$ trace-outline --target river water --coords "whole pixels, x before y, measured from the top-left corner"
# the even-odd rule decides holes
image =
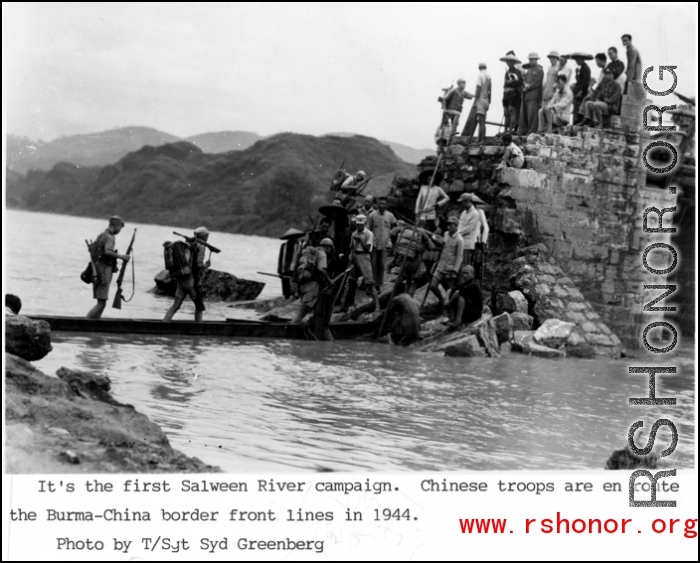
[[[694,466],[694,356],[688,347],[666,356],[664,365],[677,365],[678,375],[658,378],[657,396],[675,396],[679,403],[673,407],[629,407],[628,398],[646,395],[646,377],[627,374],[629,365],[652,365],[659,360],[639,355],[640,360],[548,360],[507,353],[497,359],[449,358],[367,342],[322,343],[278,340],[53,333],[54,351],[35,365],[50,375],[63,366],[109,375],[116,399],[133,405],[162,427],[176,448],[230,472],[313,471],[502,470],[601,469],[611,452],[624,446],[631,423],[643,419],[646,431],[658,418],[668,418],[676,424],[681,439],[672,457],[673,467]],[[94,239],[106,226],[107,221],[10,210],[5,214],[4,290],[22,297],[23,313],[84,316],[93,304],[91,289],[78,278],[88,259],[84,239]],[[134,228],[138,228],[135,246],[136,294],[120,311],[111,309],[112,290],[105,317],[161,319],[172,299],[151,294],[153,276],[162,268],[162,241],[173,240],[172,230],[188,233],[187,228],[128,224],[117,238],[117,248],[125,251]],[[213,267],[242,277],[267,282],[261,298],[280,294],[278,281],[255,273],[275,271],[279,240],[214,232],[209,241],[223,251],[213,257]],[[245,315],[223,304],[209,304],[206,320]],[[188,300],[176,318],[192,318],[193,308]],[[661,429],[656,442],[666,448],[670,434]],[[131,271],[126,275],[125,296],[131,293]]]

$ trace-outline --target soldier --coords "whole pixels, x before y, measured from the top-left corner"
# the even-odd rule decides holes
[[[88,319],[99,319],[104,311],[109,295],[109,287],[113,274],[117,269],[117,259],[121,259],[125,265],[129,260],[131,256],[117,253],[115,249],[115,237],[125,227],[122,217],[114,215],[109,220],[108,228],[98,236],[91,246],[91,257],[96,269],[96,274],[98,281],[93,284],[93,294],[98,303],[86,314]]]
[[[320,287],[319,282],[322,281],[326,284],[330,284],[330,279],[327,272],[327,253],[333,249],[333,243],[328,237],[320,241],[320,246],[316,248],[312,246],[307,246],[302,252],[296,274],[296,278],[298,282],[301,302],[299,311],[293,320],[291,324],[300,324],[306,315],[316,304],[318,297]]]
[[[210,261],[205,261],[206,247],[197,241],[207,242],[209,237],[209,232],[206,227],[201,226],[195,230],[193,242],[189,243],[190,249],[190,254],[189,258],[191,265],[191,273],[184,274],[176,278],[177,286],[174,303],[166,313],[163,321],[171,321],[173,316],[180,308],[186,296],[190,296],[195,305],[195,322],[201,322],[203,317],[203,313],[206,309],[204,305],[201,285],[205,271],[211,265]],[[175,244],[186,244],[182,242]]]

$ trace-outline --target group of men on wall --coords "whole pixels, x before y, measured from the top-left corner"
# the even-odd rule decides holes
[[[581,52],[564,55],[552,50],[547,56],[551,64],[546,71],[539,63],[540,57],[536,52],[529,53],[525,64],[511,51],[498,60],[506,63],[502,103],[504,133],[523,135],[546,132],[569,124],[573,114],[573,123],[603,127],[603,116],[619,114],[622,95],[628,92],[630,85],[641,83],[642,65],[641,56],[632,43],[632,36],[626,33],[621,39],[627,55],[627,66],[619,59],[617,47],[613,47],[594,56]],[[436,133],[436,140],[439,146],[448,144],[456,133],[464,101],[472,98],[474,102],[462,134],[471,145],[476,124],[479,128],[477,143],[484,143],[486,119],[491,99],[491,79],[487,72],[485,63],[480,63],[476,94],[466,91],[466,80],[458,79],[456,87],[447,89],[440,99],[443,107],[443,120]],[[600,71],[596,79],[592,76],[588,60],[594,60]],[[575,62],[575,68],[568,65],[569,59]]]

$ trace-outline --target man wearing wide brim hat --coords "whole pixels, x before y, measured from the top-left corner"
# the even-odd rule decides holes
[[[538,112],[541,106],[542,100],[542,86],[544,78],[544,69],[536,62],[540,59],[536,52],[532,52],[528,55],[529,67],[524,77],[523,95],[518,130],[518,135],[528,135],[537,131],[538,127]]]
[[[517,129],[519,117],[523,84],[523,76],[519,66],[521,62],[511,51],[506,56],[502,57],[500,61],[506,62],[508,66],[505,73],[504,86],[502,102],[504,110],[504,133],[515,133]]]
[[[303,236],[306,234],[302,231],[298,230],[294,228],[290,228],[278,239],[282,240],[292,240]]]
[[[591,72],[590,67],[586,64],[585,60],[592,60],[593,56],[580,52],[576,52],[569,55],[570,58],[574,59],[577,65],[576,69],[575,82],[571,87],[573,98],[573,107],[574,125],[583,121],[583,115],[579,115],[579,110],[584,98],[588,93],[591,77]]]
[[[550,66],[547,71],[543,91],[542,108],[546,108],[553,96],[556,88],[556,80],[559,70],[559,53],[556,51],[551,51],[547,56],[550,62]]]
[[[437,209],[446,205],[449,201],[449,197],[440,186],[443,178],[439,171],[431,170],[425,170],[419,174],[419,180],[421,187],[416,201],[415,210],[415,221],[417,222],[423,219],[426,221],[426,228],[432,232],[434,232],[438,225]]]

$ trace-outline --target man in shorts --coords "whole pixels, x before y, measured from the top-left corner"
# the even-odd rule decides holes
[[[462,237],[458,232],[458,228],[459,220],[455,217],[450,217],[447,221],[448,231],[444,236],[444,244],[438,265],[430,283],[430,290],[438,299],[441,306],[444,306],[445,302],[438,285],[442,285],[445,290],[449,292],[460,271],[464,255],[464,241]]]
[[[206,247],[196,241],[208,242],[209,232],[206,227],[199,227],[194,232],[194,242],[191,243],[192,251],[192,273],[177,279],[177,287],[175,295],[175,301],[164,317],[164,321],[171,321],[173,316],[180,308],[186,297],[189,296],[195,304],[195,322],[201,322],[203,317],[203,313],[206,309],[203,302],[203,298],[201,288],[201,283],[206,269],[210,267],[210,261],[205,261]]]
[[[351,248],[351,256],[350,260],[353,264],[353,268],[350,272],[348,289],[342,310],[346,313],[350,306],[354,305],[355,292],[359,278],[362,277],[364,281],[364,285],[370,289],[374,302],[374,311],[379,309],[379,301],[372,270],[370,255],[374,245],[374,238],[372,232],[365,227],[367,219],[365,215],[358,215],[356,219],[356,231],[352,234],[350,246]]]
[[[333,243],[330,238],[326,238],[321,241],[318,248],[312,247],[308,247],[302,251],[298,273],[300,301],[300,307],[298,312],[291,324],[301,324],[306,314],[316,306],[320,288],[320,280],[326,286],[330,285],[331,281],[327,272],[328,264],[328,256],[333,252]],[[306,276],[303,272],[307,272]]]
[[[97,282],[93,284],[93,296],[98,302],[87,314],[88,319],[99,319],[104,311],[109,295],[109,288],[113,274],[117,267],[117,259],[122,259],[125,265],[130,259],[129,255],[118,254],[115,249],[115,237],[124,228],[124,220],[119,216],[112,216],[109,220],[108,228],[98,236],[91,246],[91,257],[96,269]]]

